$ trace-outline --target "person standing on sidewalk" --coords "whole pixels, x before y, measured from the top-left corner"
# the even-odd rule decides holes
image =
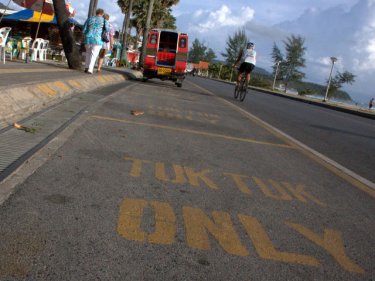
[[[103,42],[104,44],[103,48],[101,49],[99,54],[98,69],[97,71],[100,72],[103,64],[106,53],[107,53],[113,49],[113,47],[115,31],[112,24],[110,23],[109,22],[109,18],[110,18],[108,14],[106,14],[105,13],[104,18],[109,24],[109,31],[107,34],[108,39],[109,37],[109,42]]]
[[[96,16],[90,17],[87,19],[84,25],[83,32],[85,36],[84,40],[86,51],[85,72],[92,74],[94,69],[95,63],[100,51],[103,47],[102,34],[104,32],[109,32],[110,28],[109,27],[109,23],[103,18],[104,12],[103,8],[96,11]]]
[[[372,98],[369,102],[369,109],[372,109],[374,100],[374,98]]]

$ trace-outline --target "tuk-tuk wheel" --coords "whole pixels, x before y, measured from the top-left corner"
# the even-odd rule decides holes
[[[149,79],[150,78],[144,77],[142,78],[142,82],[147,82]]]
[[[176,84],[175,82],[176,86],[181,88],[182,86],[182,82],[176,82]]]

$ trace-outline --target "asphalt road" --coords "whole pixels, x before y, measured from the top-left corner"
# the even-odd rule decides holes
[[[133,83],[95,103],[82,115],[17,171],[11,179],[16,183],[13,195],[0,206],[0,280],[244,280],[264,281],[275,280],[375,280],[374,252],[375,207],[373,194],[339,172],[329,167],[283,138],[279,133],[224,99],[218,98],[193,83],[204,84],[205,80],[187,81],[181,89],[168,82],[152,81],[145,83]],[[216,94],[224,94],[226,85],[209,87]],[[145,114],[136,116],[131,114],[132,109]],[[11,180],[0,183],[0,190]],[[33,170],[32,176],[23,176]]]
[[[250,91],[244,102],[240,103],[233,100],[233,86],[221,82],[195,77],[190,79],[190,80],[220,96],[232,102],[248,111],[291,136],[363,177],[375,183],[375,120],[370,119],[350,114],[332,110],[292,100],[265,94],[255,91]]]

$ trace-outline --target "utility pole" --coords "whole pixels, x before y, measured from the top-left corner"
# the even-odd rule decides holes
[[[94,16],[95,15],[98,3],[98,0],[90,0],[88,15],[88,17]]]
[[[276,64],[276,68],[275,75],[273,83],[273,86],[272,88],[274,91],[275,87],[276,79],[278,74],[279,66],[281,62],[282,61],[277,61]]]
[[[223,65],[221,63],[218,77],[219,80],[220,78]]]
[[[329,78],[326,91],[325,96],[323,100],[323,102],[326,102],[327,101],[329,89],[331,81],[333,68],[335,63],[338,60],[336,59],[338,58],[334,57],[329,58],[331,59],[332,66],[331,67]]]
[[[88,18],[92,16],[92,14],[94,3],[95,0],[90,0],[88,14]]]
[[[127,45],[129,29],[130,19],[132,11],[133,4],[133,0],[129,0],[129,5],[127,13],[126,18],[124,21],[123,35],[122,48],[121,60],[124,60],[126,63],[127,61]],[[137,46],[137,41],[136,44]]]
[[[92,12],[92,16],[96,15],[96,12],[98,4],[98,0],[94,0],[94,3]]]
[[[146,51],[147,47],[148,37],[150,26],[153,9],[154,4],[154,0],[150,0],[149,3],[148,11],[147,16],[145,30],[144,30],[142,46],[142,50],[140,58],[140,66],[144,67],[143,66],[144,62],[144,59],[146,55]]]

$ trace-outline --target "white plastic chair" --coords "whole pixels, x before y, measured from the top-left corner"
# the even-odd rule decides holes
[[[0,36],[1,40],[0,47],[0,60],[2,55],[4,65],[5,63],[5,59],[6,43],[8,36],[11,30],[11,28],[9,27],[2,27],[4,28],[0,28]]]
[[[43,60],[41,55],[42,53],[44,43],[44,39],[40,38],[36,38],[33,43],[30,50],[32,51],[31,60],[32,61],[36,61],[39,57],[39,60]]]
[[[13,42],[9,41],[8,42],[5,48],[4,53],[5,51],[5,57],[7,53],[9,54],[10,58],[11,61],[13,58]]]
[[[49,46],[49,40],[43,40],[43,44],[42,49],[41,49],[39,54],[40,56],[40,60],[45,60],[43,61],[47,60],[47,53]]]
[[[20,54],[22,59],[25,60],[26,55],[30,54],[29,53],[30,48],[31,46],[32,38],[30,37],[26,37],[22,39],[21,44]]]

